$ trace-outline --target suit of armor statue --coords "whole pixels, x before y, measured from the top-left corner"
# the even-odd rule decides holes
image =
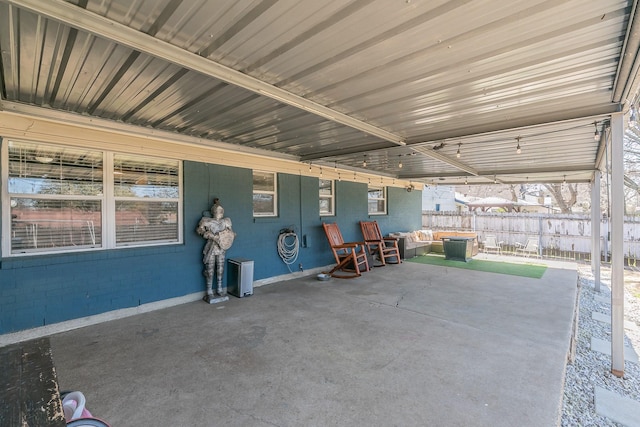
[[[211,211],[213,217],[203,216],[200,221],[196,230],[198,234],[208,240],[203,251],[203,262],[205,266],[204,274],[206,278],[207,292],[203,300],[208,302],[215,297],[213,290],[213,281],[214,275],[217,276],[217,287],[215,295],[220,296],[226,296],[226,288],[222,288],[222,280],[224,269],[225,256],[226,250],[232,246],[236,234],[232,231],[232,224],[230,218],[223,218],[224,214],[224,210],[216,197],[212,206]]]

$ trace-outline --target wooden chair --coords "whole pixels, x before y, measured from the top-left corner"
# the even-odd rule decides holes
[[[352,278],[361,276],[361,272],[370,270],[365,249],[366,246],[364,242],[345,242],[342,236],[339,228],[336,223],[322,223],[324,230],[337,264],[331,271],[327,273],[333,277],[342,278]],[[336,274],[337,271],[343,271],[351,274]]]
[[[387,262],[389,263],[398,264],[402,262],[398,245],[398,239],[393,237],[383,237],[378,224],[377,221],[360,221],[360,227],[369,253],[373,255],[377,253],[379,259],[382,264],[377,266],[384,266]]]

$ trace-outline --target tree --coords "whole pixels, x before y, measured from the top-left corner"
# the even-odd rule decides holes
[[[509,184],[509,188],[511,195],[511,199],[513,202],[517,202],[518,200],[518,196],[516,190],[516,185],[511,184],[510,186]]]
[[[553,196],[562,213],[571,213],[574,205],[576,205],[578,198],[578,188],[577,184],[553,183],[555,184],[543,184],[544,188]]]

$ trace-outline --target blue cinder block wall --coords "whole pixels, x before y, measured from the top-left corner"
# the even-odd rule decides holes
[[[290,267],[292,271],[299,271],[299,265],[306,269],[332,264],[333,260],[321,225],[323,221],[338,223],[346,240],[362,240],[358,221],[370,218],[378,221],[383,233],[421,228],[421,191],[406,192],[403,188],[388,188],[388,215],[367,216],[367,184],[344,181],[336,182],[336,216],[319,217],[318,178],[286,174],[278,174],[278,218],[254,218],[252,212],[252,170],[185,160],[183,170],[184,243],[175,245],[21,257],[0,257],[0,334],[22,330],[204,291],[202,252],[205,241],[194,231],[204,211],[209,210],[214,197],[219,198],[227,216],[231,219],[237,236],[233,246],[227,252],[227,259],[237,257],[254,259],[254,280],[288,274],[289,269],[277,254],[277,238],[282,229],[291,228],[299,235],[301,246],[298,260]]]

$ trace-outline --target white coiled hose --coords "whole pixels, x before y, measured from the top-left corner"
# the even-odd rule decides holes
[[[296,262],[298,257],[299,249],[299,241],[298,237],[294,231],[288,230],[282,230],[279,235],[277,246],[279,255],[283,261],[287,266],[291,273],[290,265]]]

